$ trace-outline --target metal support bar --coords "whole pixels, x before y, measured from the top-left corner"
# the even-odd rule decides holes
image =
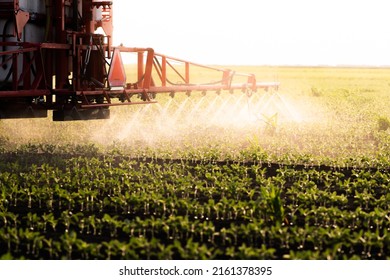
[[[185,62],[185,83],[188,84],[190,83],[190,64],[189,62]]]
[[[147,53],[146,63],[145,68],[145,74],[143,82],[143,87],[144,89],[148,89],[151,85],[152,81],[152,74],[154,55],[154,51],[153,49],[149,49]]]
[[[138,64],[137,62],[138,68],[138,73],[138,88],[142,88],[143,83],[144,71],[144,53],[145,52],[142,51],[138,52]]]
[[[166,67],[167,61],[165,56],[162,56],[162,70],[161,68],[162,72],[162,86],[165,87],[166,85],[167,74],[166,71],[167,70]]]
[[[83,109],[94,108],[105,108],[114,106],[118,106],[135,105],[153,104],[157,103],[157,101],[140,101],[138,102],[128,102],[118,103],[114,103],[106,104],[108,103],[102,104],[96,104],[82,105],[79,107]]]

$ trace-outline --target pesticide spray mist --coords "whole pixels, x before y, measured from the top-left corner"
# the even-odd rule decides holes
[[[112,109],[111,119],[103,124],[92,136],[93,142],[106,143],[113,141],[157,149],[168,145],[176,148],[183,147],[191,147],[195,148],[219,145],[228,145],[238,149],[257,139],[275,136],[279,128],[304,122],[306,117],[294,102],[276,92],[256,93],[250,96],[243,93],[215,93],[209,92],[205,94],[199,93],[192,93],[190,97],[183,93],[176,93],[175,97],[164,96],[158,97],[159,103],[127,108]]]
[[[297,100],[277,92],[257,92],[249,96],[241,92],[230,93],[226,92],[217,93],[213,92],[192,92],[191,94],[181,93],[176,93],[174,97],[162,94],[157,96],[158,104],[111,107],[111,118],[107,120],[97,120],[66,122],[53,122],[49,119],[30,119],[0,120],[1,145],[15,147],[21,144],[37,143],[61,146],[71,144],[83,145],[92,143],[107,148],[117,145],[124,146],[128,149],[150,149],[158,151],[175,151],[189,149],[207,149],[213,147],[226,149],[230,152],[238,151],[251,145],[260,145],[266,149],[275,150],[276,145],[278,150],[284,145],[296,145],[297,137],[297,132],[302,131],[304,126],[315,121],[318,111],[313,104],[307,105],[301,100]]]

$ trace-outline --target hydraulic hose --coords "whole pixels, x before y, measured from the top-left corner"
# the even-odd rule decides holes
[[[223,79],[216,81],[213,82],[196,84],[188,83],[183,84],[175,83],[171,81],[167,78],[166,79],[167,83],[171,85],[178,86],[186,85],[189,86],[193,86],[210,85],[215,85],[223,83],[226,80],[224,79]],[[162,71],[162,67],[160,63],[157,58],[154,58],[154,62],[161,74]],[[234,75],[234,73],[229,77],[230,81],[233,77]]]
[[[2,35],[2,42],[6,42],[6,35],[9,24],[12,22],[12,18],[8,18],[4,25]],[[3,69],[7,69],[7,64],[5,62],[5,55],[3,55],[2,58],[2,64]],[[2,47],[2,51],[4,52],[6,51],[6,47],[4,44]]]

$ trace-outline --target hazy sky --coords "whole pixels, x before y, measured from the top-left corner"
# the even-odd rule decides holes
[[[265,64],[283,65],[288,64],[313,65],[323,64],[330,65],[350,64],[355,65],[390,65],[390,1],[386,0],[141,0],[114,0],[114,44],[123,44],[130,47],[153,47],[157,52],[196,62],[210,64],[252,64],[256,65]]]

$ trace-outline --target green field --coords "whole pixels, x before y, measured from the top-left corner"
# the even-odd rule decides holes
[[[176,93],[174,100],[168,95],[157,95],[158,104],[112,108],[110,120],[54,123],[50,119],[0,120],[0,255],[4,258],[51,259],[387,259],[390,253],[390,176],[390,111],[388,94],[390,90],[390,68],[268,67],[242,66],[233,68],[239,72],[255,73],[258,81],[278,81],[282,84],[277,92],[258,92],[249,97],[238,91],[234,93],[192,93],[190,97],[183,93]],[[199,72],[194,72],[196,79],[210,78]],[[128,76],[132,76],[130,65]]]

